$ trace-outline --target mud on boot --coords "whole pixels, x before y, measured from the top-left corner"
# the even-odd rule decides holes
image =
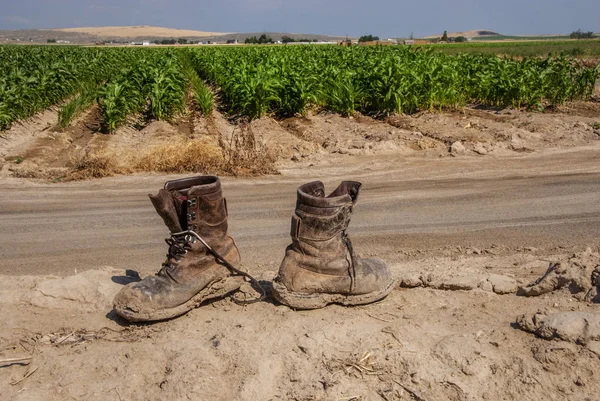
[[[166,241],[169,246],[166,260],[158,273],[126,286],[117,294],[113,302],[115,311],[121,316],[130,321],[151,321],[167,319],[181,315],[198,306],[206,300],[222,297],[231,292],[236,291],[244,282],[244,277],[230,265],[240,263],[240,254],[233,240],[227,233],[228,226],[226,202],[222,195],[221,184],[218,177],[210,176],[196,176],[167,182],[162,190],[155,196],[149,195],[156,210],[163,219],[172,234]]]
[[[292,218],[291,231],[292,243],[287,249],[278,274],[273,283],[273,295],[281,303],[296,309],[317,309],[332,303],[346,305],[358,305],[374,302],[387,296],[394,286],[395,282],[388,266],[380,258],[362,259],[354,251],[351,242],[346,233],[353,208],[356,203],[361,185],[359,182],[344,181],[326,198],[323,183],[318,181],[302,185],[298,190],[295,214]]]

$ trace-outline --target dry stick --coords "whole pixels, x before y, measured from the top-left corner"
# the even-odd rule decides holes
[[[377,320],[384,321],[382,322],[392,323],[393,321],[394,320],[389,320],[377,317],[373,315],[368,312],[366,312],[367,315]]]
[[[0,365],[4,365],[8,366],[14,364],[23,364],[27,365],[31,362],[32,356],[29,357],[13,358],[4,359],[0,360]]]
[[[76,330],[73,330],[70,334],[63,338],[54,345],[58,345],[62,343],[72,336],[74,335],[72,334],[74,334]]]
[[[24,380],[29,377],[38,370],[39,366],[36,367],[36,368],[30,371],[23,376],[20,380],[16,381],[11,381],[10,385],[16,385],[23,381]]]

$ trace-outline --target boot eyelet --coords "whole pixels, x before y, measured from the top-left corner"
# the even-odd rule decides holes
[[[194,212],[190,213],[187,214],[187,219],[188,221],[195,220],[196,218],[196,213]]]
[[[197,203],[197,202],[196,198],[192,198],[187,200],[187,206],[190,207],[195,207]]]

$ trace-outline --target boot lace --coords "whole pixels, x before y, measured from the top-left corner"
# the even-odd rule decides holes
[[[165,274],[172,278],[170,270],[174,268],[181,258],[191,249],[191,245],[198,240],[204,245],[208,253],[214,256],[217,260],[231,271],[235,275],[243,276],[249,280],[251,284],[261,295],[255,299],[247,301],[242,301],[232,298],[235,303],[242,305],[250,304],[262,301],[266,298],[266,290],[260,285],[259,281],[249,274],[236,268],[232,265],[216,251],[201,237],[195,232],[191,230],[187,230],[179,233],[170,233],[170,237],[165,240],[169,246],[167,260],[158,274]]]
[[[166,238],[165,241],[169,246],[167,255],[167,260],[162,264],[162,268],[157,274],[157,275],[170,277],[172,280],[177,281],[170,273],[177,265],[177,264],[181,259],[191,248],[191,242],[185,238],[172,235],[170,238]]]
[[[342,240],[349,252],[350,256],[350,262],[348,268],[348,272],[350,276],[351,280],[351,284],[350,289],[351,293],[355,287],[355,279],[356,275],[355,266],[355,255],[352,243],[345,230],[342,233]]]

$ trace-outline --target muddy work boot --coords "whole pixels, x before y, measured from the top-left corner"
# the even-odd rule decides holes
[[[169,246],[166,260],[158,273],[126,286],[117,294],[113,302],[115,311],[121,316],[130,321],[150,321],[167,319],[181,315],[198,306],[206,300],[221,297],[238,289],[244,282],[244,278],[236,273],[241,273],[230,265],[240,262],[240,254],[233,240],[227,233],[228,226],[226,202],[222,195],[221,184],[218,177],[208,176],[199,176],[167,182],[162,190],[155,196],[149,195],[153,205],[171,232],[171,236],[166,241]]]
[[[343,181],[333,193],[325,197],[323,182],[312,182],[299,187],[297,194],[297,203],[291,226],[292,243],[287,249],[277,277],[273,284],[273,295],[278,301],[295,309],[311,309],[320,308],[332,303],[347,305],[357,305],[370,303],[386,297],[395,285],[389,268],[381,259],[361,259],[354,251],[351,242],[346,233],[353,208],[357,200],[361,183],[350,181]]]

